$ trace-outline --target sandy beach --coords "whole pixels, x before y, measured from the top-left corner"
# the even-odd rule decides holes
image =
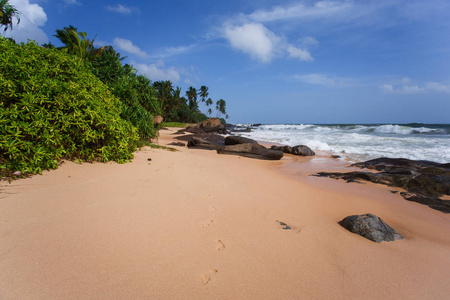
[[[450,292],[450,215],[404,200],[400,195],[391,193],[392,188],[370,184],[350,184],[332,179],[306,176],[317,171],[344,169],[343,162],[324,157],[304,158],[285,157],[280,161],[264,161],[175,146],[180,151],[174,152],[146,147],[135,153],[133,162],[125,164],[64,162],[58,169],[25,179],[0,183],[0,298],[5,299],[353,299],[447,299]],[[347,231],[337,223],[347,215],[374,213],[405,237],[402,241],[375,243]],[[160,130],[159,144],[166,145],[172,141],[176,129]],[[284,230],[280,222],[288,224],[292,229]]]

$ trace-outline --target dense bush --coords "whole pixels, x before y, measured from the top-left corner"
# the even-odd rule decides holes
[[[120,99],[125,107],[121,114],[122,118],[129,121],[136,127],[141,138],[151,138],[156,136],[156,131],[154,127],[154,116],[161,115],[161,106],[155,90],[153,88],[149,79],[141,75],[137,75],[132,67],[128,64],[122,65],[121,61],[124,59],[110,46],[104,48],[100,55],[91,61],[92,71],[99,79],[110,87],[113,95]]]
[[[114,160],[122,162],[132,158],[138,138],[137,129],[119,116],[124,106],[98,78],[94,76],[88,66],[80,59],[58,50],[42,48],[33,43],[16,45],[0,37],[0,169],[2,176],[18,169],[24,173],[39,173],[44,169],[56,168],[59,160],[64,158],[105,161]]]

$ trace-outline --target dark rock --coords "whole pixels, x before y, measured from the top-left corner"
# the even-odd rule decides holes
[[[180,142],[172,142],[167,145],[178,146],[183,147],[187,144]]]
[[[337,155],[331,155],[331,158],[335,158],[336,159],[341,158],[341,156]]]
[[[409,201],[415,202],[429,206],[431,208],[441,211],[445,213],[450,213],[450,201],[432,197],[425,196],[420,194],[413,194],[405,192],[401,192],[400,195],[405,199]]]
[[[363,215],[356,215],[348,216],[338,223],[343,227],[351,232],[359,235],[372,241],[379,243],[383,241],[394,241],[399,239],[403,239],[403,237],[380,218],[372,214],[367,214]]]
[[[292,149],[291,147],[287,145],[283,146],[272,145],[271,148],[272,150],[276,150],[284,152],[282,153],[292,154]]]
[[[296,146],[292,147],[292,154],[296,155],[307,156],[314,156],[315,154],[315,152],[311,150],[308,146],[302,145],[298,145],[300,146]]]
[[[224,146],[216,151],[220,154],[224,154],[237,155],[252,158],[271,160],[280,160],[283,156],[283,152],[275,150],[268,149],[258,144],[252,143],[244,143],[246,144],[228,145]]]
[[[316,176],[328,177],[336,179],[343,179],[349,182],[355,182],[366,181],[395,187],[399,187],[407,191],[407,193],[400,193],[406,200],[420,203],[445,213],[450,213],[450,200],[443,200],[439,198],[445,195],[450,195],[450,168],[449,164],[443,164],[427,161],[417,161],[405,159],[385,158],[376,159],[351,165],[352,166],[380,171],[379,173],[356,171],[357,172],[337,173],[319,172]]]
[[[221,135],[220,135],[213,133],[200,133],[198,134],[192,134],[175,137],[174,139],[187,142],[191,140],[192,140],[193,137],[197,137],[222,145],[226,145],[224,144],[224,140],[225,138]]]
[[[418,160],[412,160],[401,158],[380,158],[358,163],[352,164],[351,166],[370,169],[374,169],[379,171],[412,170],[422,169],[432,167],[436,167],[450,170],[450,164],[442,164],[430,161]]]
[[[152,159],[150,158],[148,158],[147,161],[152,161]]]
[[[225,145],[234,145],[248,143],[257,143],[256,141],[245,137],[237,136],[229,136],[225,138]]]
[[[223,145],[204,139],[203,139],[199,137],[195,136],[188,142],[187,146],[190,148],[202,149],[211,150],[216,150],[220,149]]]
[[[270,147],[272,148],[270,149],[275,150],[283,151],[284,153],[296,155],[305,156],[314,156],[315,154],[308,146],[302,145],[292,147],[288,146],[280,146],[274,145]]]
[[[205,133],[205,132],[201,127],[200,129],[199,125],[191,125],[187,126],[184,130],[181,131],[185,132],[194,133],[196,134],[201,133]]]

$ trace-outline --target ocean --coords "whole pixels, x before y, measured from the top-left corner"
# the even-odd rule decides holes
[[[306,145],[316,151],[325,151],[330,154],[335,154],[354,162],[357,162],[380,157],[405,158],[416,160],[428,160],[443,163],[450,163],[450,124],[428,124],[415,123],[411,124],[264,124],[260,125],[236,124],[238,130],[241,129],[250,128],[252,132],[239,132],[240,135],[261,141],[293,146],[298,145]]]

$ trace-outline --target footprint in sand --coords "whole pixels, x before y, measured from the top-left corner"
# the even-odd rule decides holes
[[[221,251],[225,249],[225,245],[224,244],[221,240],[217,239],[216,241],[217,245],[216,247],[218,251]]]
[[[210,206],[210,211],[212,212],[216,212],[217,210],[218,209],[214,206]]]
[[[213,275],[219,271],[217,269],[211,268],[210,270],[203,274],[202,274],[201,278],[203,285],[205,285],[209,283],[212,278]]]
[[[210,226],[210,225],[214,223],[214,220],[210,220],[208,221],[203,223],[202,226],[203,227],[205,228]]]

